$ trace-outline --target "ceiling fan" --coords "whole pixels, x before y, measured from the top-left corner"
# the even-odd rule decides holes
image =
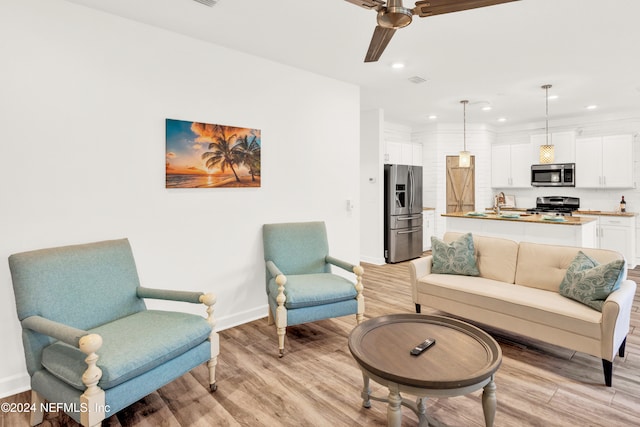
[[[345,0],[363,8],[377,11],[377,25],[370,43],[364,62],[374,62],[378,60],[397,29],[405,27],[411,23],[413,15],[424,17],[495,5],[520,0],[431,0],[417,1],[413,9],[403,7],[402,0],[390,0],[386,1],[378,0]]]

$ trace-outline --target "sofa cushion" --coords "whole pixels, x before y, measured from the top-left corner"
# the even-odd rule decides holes
[[[477,265],[481,276],[485,278],[501,281],[508,283],[514,283],[515,279],[518,254],[518,243],[512,240],[478,235],[474,234],[473,239]],[[443,241],[450,242],[462,236],[462,233],[448,232],[443,237]]]
[[[524,242],[520,242],[519,246],[516,277],[514,282],[520,285],[553,291],[559,293],[559,288],[568,268],[580,249],[587,255],[600,263],[608,263],[615,260],[625,259],[619,253],[610,250],[572,247]]]
[[[566,271],[566,274],[561,283],[559,290],[561,295],[583,303],[601,312],[604,301],[610,293],[619,288],[622,278],[625,265],[624,260],[616,260],[606,264],[600,264],[595,260],[585,254],[580,250]]]
[[[476,262],[473,238],[470,232],[462,235],[457,239],[449,243],[443,241],[434,236],[431,237],[432,247],[432,272],[442,274],[452,274],[470,276],[476,276],[480,275]]]
[[[316,273],[318,274],[286,275],[287,280],[284,293],[286,297],[285,306],[288,309],[292,309],[329,304],[356,298],[357,292],[353,283],[341,276],[329,273]],[[268,282],[269,294],[276,297],[278,293],[278,287],[273,278]]]
[[[211,332],[211,326],[203,317],[187,313],[145,310],[100,326],[88,331],[99,334],[103,340],[103,345],[97,352],[99,358],[96,365],[103,371],[98,385],[104,389],[108,389],[157,367],[205,341]],[[87,368],[85,360],[86,355],[76,348],[58,341],[46,347],[42,356],[42,365],[53,375],[79,390],[85,389],[81,376]]]
[[[602,314],[582,304],[564,297],[557,293],[479,277],[463,277],[451,275],[435,274],[430,274],[417,281],[417,289],[420,294],[432,295],[466,304],[472,307],[477,307],[525,320],[530,322],[549,326],[596,339],[601,339],[601,324]]]

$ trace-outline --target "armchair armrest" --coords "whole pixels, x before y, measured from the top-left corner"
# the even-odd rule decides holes
[[[336,258],[329,255],[328,254],[325,258],[326,262],[336,266],[350,272],[354,272],[354,270],[356,266],[345,261]]]
[[[283,273],[280,270],[275,264],[274,262],[269,260],[270,261],[266,261],[266,267],[272,277],[277,278],[277,276],[281,275],[285,277]]]
[[[154,288],[138,287],[136,291],[138,298],[144,298],[159,299],[195,303],[202,303],[201,297],[205,294],[202,292],[180,291],[176,290],[154,289]]]
[[[99,357],[96,353],[102,345],[103,341],[100,335],[81,330],[40,316],[35,315],[23,319],[21,323],[23,327],[46,335],[59,340],[78,349],[87,355],[85,359],[87,367],[82,376],[82,381],[86,388],[80,398],[80,404],[89,409],[81,412],[81,424],[86,425],[97,425],[104,417],[105,409],[105,392],[97,385],[102,376],[102,370],[96,365]],[[33,424],[42,422],[42,413],[34,412],[31,419]]]
[[[356,319],[358,324],[364,319],[364,300],[363,293],[364,287],[362,283],[362,277],[364,273],[364,269],[359,265],[354,265],[328,255],[324,258],[326,262],[356,274],[356,282],[354,285],[357,293],[356,297],[357,307]]]
[[[51,337],[78,348],[81,338],[90,334],[88,331],[81,330],[40,316],[35,315],[23,319],[21,323],[23,327]]]

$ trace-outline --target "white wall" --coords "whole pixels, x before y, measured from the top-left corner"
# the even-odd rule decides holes
[[[267,315],[260,225],[267,222],[326,220],[333,255],[355,263],[359,258],[359,91],[357,87],[58,0],[2,0],[0,6],[0,56],[4,59],[0,72],[0,201],[0,256],[38,248],[124,237],[129,237],[144,286],[212,291],[218,295],[216,314],[220,329]],[[262,187],[257,189],[165,189],[165,117],[262,129]],[[9,271],[6,262],[0,266],[0,333],[3,350],[0,354],[0,397],[29,388]],[[346,210],[346,199],[355,200],[355,210]],[[179,306],[204,315],[200,307]]]
[[[361,231],[360,235],[361,249],[361,260],[366,262],[380,265],[385,263],[384,254],[384,171],[383,167],[384,145],[384,112],[378,109],[361,112],[361,147],[360,151],[361,195]]]

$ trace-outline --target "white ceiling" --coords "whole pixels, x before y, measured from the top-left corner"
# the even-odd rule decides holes
[[[526,123],[544,122],[545,98],[541,84],[553,84],[550,94],[558,95],[558,99],[549,101],[550,124],[557,119],[587,115],[609,116],[638,114],[640,110],[640,26],[637,21],[640,11],[640,0],[524,0],[478,9],[426,18],[415,17],[410,26],[398,30],[377,64],[363,62],[376,21],[376,14],[342,0],[221,0],[212,8],[191,0],[68,0],[76,3],[203,40],[361,86],[361,109],[383,108],[387,120],[412,125],[429,124],[428,115],[435,114],[441,122],[462,122],[461,99],[468,99],[467,121],[493,125],[497,128]],[[427,83],[415,84],[407,80],[415,75],[427,79]],[[402,70],[391,69],[390,65],[398,60],[407,64]],[[487,101],[494,108],[487,112],[480,108]],[[586,111],[585,106],[597,103],[598,110]],[[504,117],[508,120],[499,124],[498,117]],[[408,8],[414,4],[405,0]]]

